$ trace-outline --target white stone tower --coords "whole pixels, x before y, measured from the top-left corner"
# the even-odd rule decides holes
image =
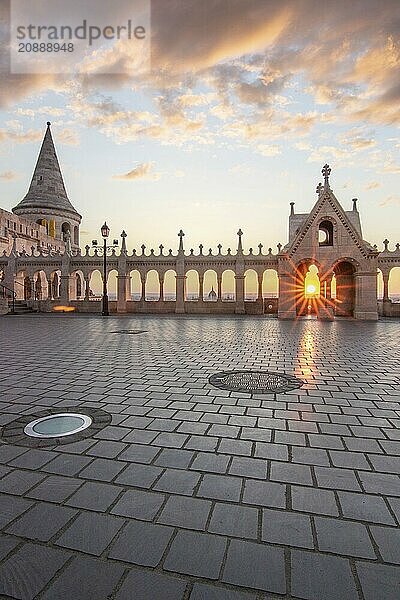
[[[82,216],[74,209],[67,195],[50,128],[50,122],[47,122],[47,127],[29,189],[26,195],[18,205],[12,209],[15,214],[45,226],[48,234],[56,239],[66,241],[70,239],[71,247],[77,249],[79,245],[79,228]]]

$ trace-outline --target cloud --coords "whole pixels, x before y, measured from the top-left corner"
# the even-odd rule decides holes
[[[379,205],[380,206],[382,207],[390,205],[400,205],[400,196],[398,195],[390,195],[380,202]]]
[[[154,163],[150,162],[146,163],[142,163],[138,165],[130,171],[126,173],[121,175],[117,175],[113,176],[113,179],[125,180],[126,181],[141,179],[154,180],[158,180],[161,174],[153,172]]]
[[[376,181],[371,181],[373,182],[370,182],[364,186],[364,189],[367,190],[377,189],[377,188],[381,187],[381,185],[380,183]]]
[[[277,156],[277,155],[281,154],[281,150],[278,146],[274,145],[260,144],[257,146],[257,150],[261,155],[269,157]]]
[[[10,171],[5,171],[1,173],[0,174],[0,180],[5,181],[12,181],[18,178],[18,174],[14,171],[8,170]]]

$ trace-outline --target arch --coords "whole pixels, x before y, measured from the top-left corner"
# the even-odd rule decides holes
[[[346,260],[341,260],[336,263],[334,267],[334,272],[336,280],[336,298],[335,302],[336,306],[336,314],[340,316],[354,316],[355,300],[355,280],[354,275],[356,270],[354,264]]]
[[[140,272],[136,269],[129,272],[130,280],[130,293],[128,294],[129,298],[127,299],[134,301],[139,301],[141,298],[141,279]]]
[[[185,298],[188,301],[199,301],[199,276],[197,270],[191,269],[186,272]]]
[[[33,277],[34,283],[34,287],[32,291],[32,295],[35,300],[45,300],[48,296],[48,284],[46,274],[43,270],[39,270],[34,273]]]
[[[222,300],[224,301],[231,302],[236,300],[235,279],[235,272],[230,269],[226,269],[222,274]]]
[[[26,275],[24,278],[23,282],[24,288],[24,300],[31,300],[32,298],[32,283],[30,277]]]
[[[107,291],[109,300],[113,301],[117,299],[117,280],[118,272],[116,269],[112,269],[108,272],[107,277]]]
[[[95,269],[90,273],[89,282],[89,300],[97,300],[101,297],[102,293],[103,282],[102,275],[99,269]]]
[[[278,274],[275,269],[266,269],[263,273],[262,290],[262,294],[263,298],[277,298],[279,293],[279,283]]]
[[[163,296],[162,300],[167,301],[176,301],[176,275],[177,275],[175,270],[169,269],[171,270],[166,271],[164,275],[163,292]]]
[[[48,298],[52,300],[58,299],[60,295],[60,282],[61,270],[51,271],[48,277]]]
[[[257,297],[258,281],[258,277],[257,272],[253,269],[247,269],[244,274],[245,276],[244,284],[245,290],[245,301],[256,301]]]
[[[203,301],[217,301],[218,280],[216,271],[210,269],[204,272],[204,276],[203,291]]]
[[[49,225],[48,221],[44,218],[40,218],[42,219],[39,219],[35,222],[38,224],[45,227],[46,228],[46,232],[48,235],[49,231]]]
[[[319,239],[318,239],[320,247],[333,247],[334,233],[333,224],[329,219],[325,219],[320,222],[318,231]]]
[[[400,267],[393,267],[390,272],[389,275],[388,289],[389,297],[393,302],[400,302]]]
[[[146,277],[145,300],[147,301],[158,301],[160,298],[160,290],[159,273],[154,269],[152,269],[146,273]]]
[[[296,310],[297,315],[300,316],[318,314],[319,306],[319,299],[321,291],[321,286],[319,278],[319,266],[315,261],[308,259],[298,264],[296,271],[296,286],[295,290]]]
[[[61,227],[62,239],[66,241],[67,235],[71,235],[71,226],[69,222],[63,222]]]

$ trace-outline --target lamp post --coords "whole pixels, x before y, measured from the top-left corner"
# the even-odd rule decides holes
[[[107,243],[107,239],[109,235],[110,229],[105,221],[101,228],[101,234],[103,238],[103,283],[102,306],[102,316],[109,316],[108,296],[107,285],[107,251],[114,248],[118,244],[118,240],[113,240],[113,245],[108,247]],[[97,247],[97,240],[93,240],[91,245]]]
[[[102,309],[102,316],[109,316],[108,300],[107,283],[107,239],[109,235],[110,230],[105,221],[101,229],[101,233],[104,241],[103,248],[103,286]]]

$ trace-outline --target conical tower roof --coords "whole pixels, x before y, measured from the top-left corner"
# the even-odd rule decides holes
[[[25,210],[34,208],[66,211],[80,217],[68,198],[50,129],[50,122],[47,122],[47,127],[29,189],[26,195],[18,205],[12,209],[17,214],[23,214]]]

